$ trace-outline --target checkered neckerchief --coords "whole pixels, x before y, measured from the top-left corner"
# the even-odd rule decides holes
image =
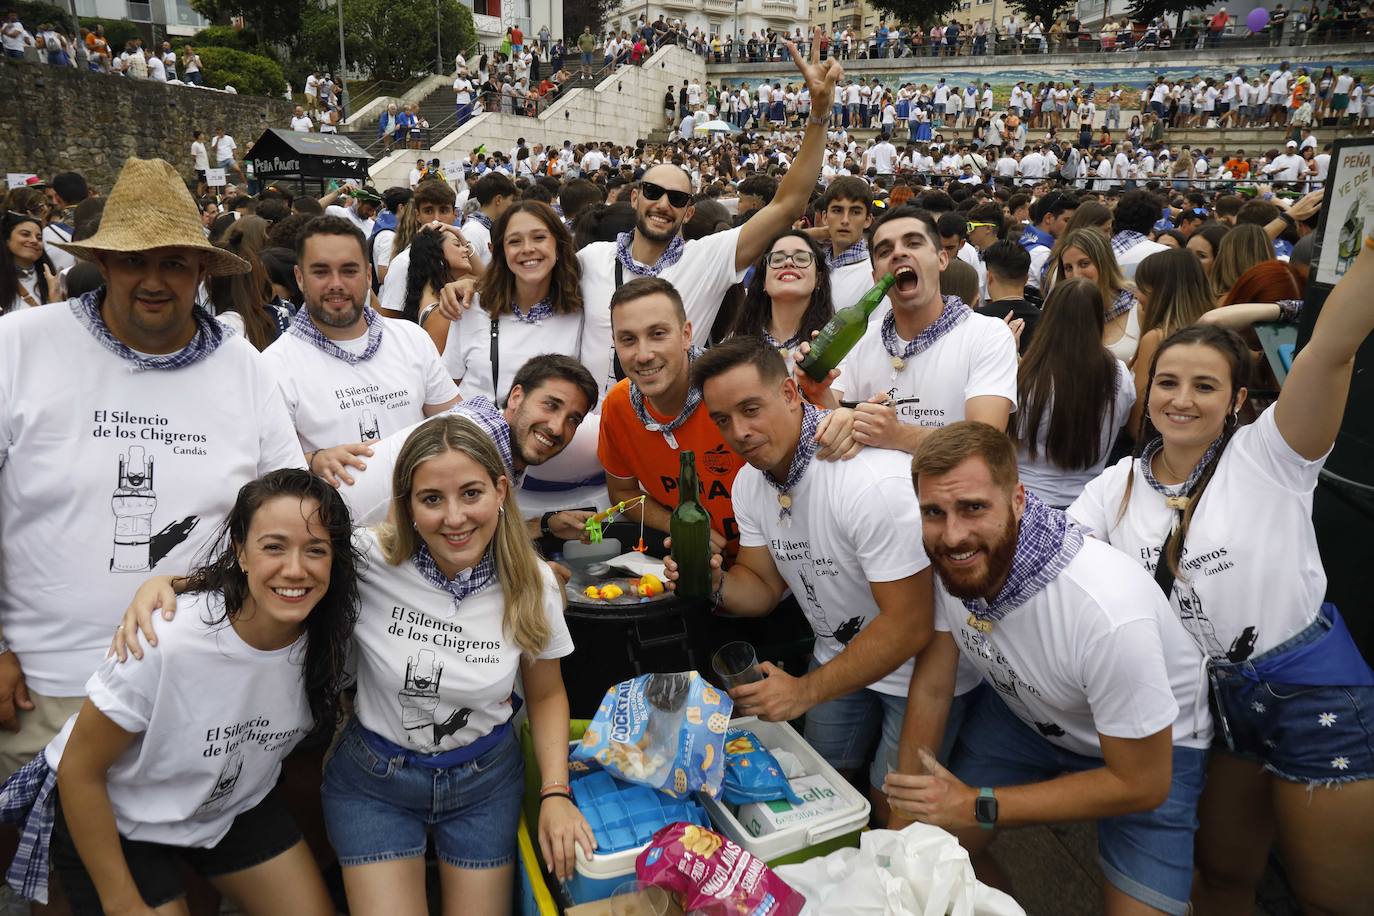
[[[1130,230],[1123,230],[1112,236],[1111,245],[1114,254],[1119,255],[1136,246],[1142,241],[1148,240],[1144,234]]]
[[[869,252],[866,240],[862,239],[843,251],[840,255],[834,256],[830,251],[826,251],[826,261],[828,268],[832,270],[869,260]]]
[[[190,366],[210,355],[225,339],[224,328],[199,305],[192,306],[192,315],[196,325],[196,330],[189,344],[177,352],[164,355],[148,356],[134,351],[113,335],[100,313],[105,291],[103,287],[68,301],[75,317],[103,347],[134,365],[136,371],[174,370]]]
[[[633,232],[624,232],[617,235],[616,248],[616,257],[626,271],[640,277],[654,277],[677,262],[684,252],[686,243],[680,235],[675,235],[657,261],[652,265],[646,267],[635,260],[630,252],[633,236]]]
[[[1145,481],[1151,488],[1167,497],[1190,496],[1207,467],[1213,460],[1221,446],[1224,436],[1218,437],[1210,446],[1182,484],[1171,486],[1165,485],[1158,481],[1152,471],[1152,458],[1163,448],[1163,436],[1156,436],[1142,451],[1139,461]]]
[[[510,304],[512,315],[517,321],[529,324],[535,324],[553,316],[553,310],[549,296],[545,297],[534,304],[526,311],[522,312],[519,306],[514,302]]]
[[[932,346],[974,312],[956,296],[943,296],[944,309],[936,321],[918,334],[915,339],[903,346],[896,332],[894,314],[890,309],[883,319],[881,326],[881,334],[883,345],[890,356],[901,359],[905,362]]]
[[[1085,534],[1063,511],[1049,507],[1028,491],[1024,511],[1020,521],[1015,552],[1010,573],[998,594],[989,602],[982,599],[964,599],[963,603],[975,618],[995,623],[1032,598],[1046,586],[1066,567],[1082,546]]]
[[[28,900],[47,904],[50,864],[49,851],[51,834],[55,818],[55,804],[56,772],[49,768],[44,753],[40,751],[33,759],[9,778],[0,789],[0,823],[20,828],[21,833],[18,847],[6,876],[6,881],[13,890]]]
[[[629,395],[632,407],[640,421],[648,431],[670,434],[686,422],[701,404],[702,396],[700,389],[694,386],[689,386],[687,397],[681,412],[674,419],[667,423],[661,423],[655,420],[648,414],[643,394],[633,380],[629,386]],[[700,347],[693,345],[688,354],[689,363],[698,357],[705,351]]]
[[[478,210],[467,217],[467,220],[474,222],[484,227],[489,231],[493,228],[493,221],[484,213]]]
[[[367,326],[367,346],[361,354],[353,354],[340,347],[320,331],[311,318],[308,307],[301,307],[292,322],[289,333],[311,344],[323,352],[352,365],[368,360],[374,356],[380,347],[383,337],[383,325],[382,316],[369,305],[364,305],[363,316]]]
[[[464,599],[487,588],[494,581],[496,568],[491,550],[486,551],[480,561],[470,569],[462,570],[452,579],[447,578],[439,569],[426,545],[421,542],[412,558],[413,564],[427,582],[436,588],[447,592],[453,597],[455,605],[461,604]]]
[[[1105,321],[1109,322],[1129,312],[1135,303],[1135,296],[1130,290],[1124,289],[1119,291],[1115,299],[1105,314]]]
[[[802,406],[802,419],[800,437],[790,464],[786,480],[782,482],[777,481],[770,472],[764,471],[763,476],[767,483],[780,495],[789,493],[801,480],[818,448],[816,435],[820,420],[830,412],[820,410],[804,400]],[[781,507],[779,518],[779,522],[789,522],[791,517],[791,505]]]
[[[511,429],[508,422],[492,400],[480,395],[465,399],[450,409],[447,413],[465,418],[476,424],[491,440],[500,454],[504,466],[511,476],[513,485],[519,483],[520,475],[514,467]]]

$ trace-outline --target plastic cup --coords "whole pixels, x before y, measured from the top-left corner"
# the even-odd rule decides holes
[[[757,682],[765,678],[759,667],[754,647],[749,642],[737,641],[726,644],[716,651],[712,658],[713,669],[727,688],[731,688]]]
[[[612,916],[664,916],[669,912],[671,897],[664,889],[635,880],[624,883],[617,887],[611,896],[610,905]]]

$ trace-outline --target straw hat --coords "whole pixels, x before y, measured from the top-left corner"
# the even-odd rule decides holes
[[[205,238],[197,206],[179,175],[169,163],[160,159],[140,159],[131,157],[125,163],[104,208],[99,230],[90,238],[74,243],[56,243],[59,248],[86,260],[95,260],[100,253],[119,252],[140,252],[163,247],[193,248],[208,255],[209,273],[214,276],[244,273],[252,269],[247,262],[228,252],[214,246]]]

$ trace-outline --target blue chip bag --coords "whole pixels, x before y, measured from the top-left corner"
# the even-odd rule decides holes
[[[569,756],[572,768],[578,772],[596,766],[625,781],[649,786],[674,797],[684,797],[699,791],[714,797],[720,790],[725,768],[725,738],[734,704],[728,695],[712,687],[695,671],[666,674],[649,674],[626,680],[609,689],[581,741]]]
[[[785,799],[794,805],[802,805],[802,799],[795,794],[776,759],[759,741],[753,733],[739,728],[729,728],[725,739],[726,763],[722,797],[724,801],[737,804]]]

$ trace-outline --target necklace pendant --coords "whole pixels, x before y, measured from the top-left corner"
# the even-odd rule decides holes
[[[1170,496],[1166,498],[1166,505],[1169,509],[1179,511],[1186,511],[1190,502],[1190,497],[1186,496]]]
[[[672,431],[664,429],[662,432],[663,437],[670,448],[674,450],[679,450],[679,445]]]
[[[895,372],[900,372],[904,369],[906,364],[904,359],[899,356],[893,356],[890,362],[892,367]]]
[[[975,615],[970,612],[967,622],[970,627],[980,633],[986,635],[992,631],[994,625],[992,621],[980,619]]]
[[[785,493],[779,493],[777,498],[780,506],[784,510],[792,508],[792,500],[789,494]]]

